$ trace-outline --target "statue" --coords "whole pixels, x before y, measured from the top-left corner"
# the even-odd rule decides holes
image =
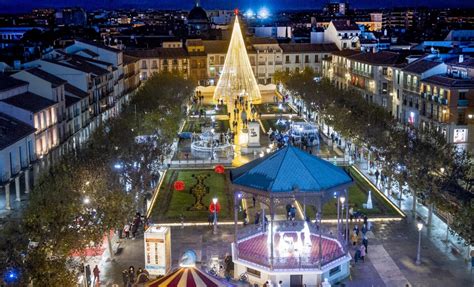
[[[366,205],[366,209],[372,209],[373,207],[371,196],[371,190],[369,190],[367,203]]]

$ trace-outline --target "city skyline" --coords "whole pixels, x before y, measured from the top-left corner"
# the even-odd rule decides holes
[[[20,1],[20,3],[6,0],[0,0],[0,10],[8,13],[27,12],[35,8],[57,8],[69,6],[79,6],[88,9],[97,9],[101,8],[108,9],[154,8],[157,9],[190,9],[194,4],[196,0],[184,0],[180,1],[162,0],[157,2],[148,0],[140,1],[135,0],[127,1],[120,0],[114,1],[106,0],[92,1],[78,0],[64,1],[42,0],[35,1],[27,0]],[[273,4],[273,1],[263,1],[256,4],[252,1],[246,0],[229,1],[215,0],[202,0],[200,4],[207,9],[232,9],[236,8],[243,9],[257,9],[261,7],[266,7],[272,11],[287,9],[295,10],[304,9],[321,9],[329,1],[323,0],[283,0]],[[416,0],[418,1],[404,0],[396,1],[392,0],[381,3],[367,0],[359,0],[357,1],[349,1],[351,7],[362,9],[401,7],[417,7],[424,6],[432,8],[463,8],[474,7],[472,2],[457,0],[447,2],[439,0]]]

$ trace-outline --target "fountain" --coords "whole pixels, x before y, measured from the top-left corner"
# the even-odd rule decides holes
[[[215,133],[213,128],[202,128],[202,133],[199,135],[193,135],[192,139],[191,148],[192,152],[205,153],[211,153],[211,159],[215,159],[215,152],[223,152],[227,150],[231,147],[230,141],[230,137],[229,133],[222,134],[218,133]]]

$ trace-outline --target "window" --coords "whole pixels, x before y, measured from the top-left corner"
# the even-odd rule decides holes
[[[146,60],[142,60],[142,64],[141,68],[144,69],[148,68],[147,67],[146,62]]]
[[[288,55],[286,55],[286,63],[290,63],[290,56]]]
[[[298,54],[295,58],[295,63],[299,63],[300,62],[299,57],[299,56]]]
[[[315,63],[318,63],[319,62],[319,58],[318,55],[315,55]]]
[[[332,276],[340,272],[341,271],[341,267],[340,265],[336,267],[329,270],[329,276]]]
[[[459,100],[465,100],[466,98],[466,92],[459,92]]]
[[[152,69],[157,69],[158,68],[157,63],[156,59],[155,61],[154,59],[152,62]]]
[[[305,63],[309,63],[309,55],[305,55]]]

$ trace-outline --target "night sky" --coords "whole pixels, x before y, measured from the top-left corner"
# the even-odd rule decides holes
[[[194,4],[196,0],[16,0],[0,0],[0,13],[5,12],[29,12],[32,8],[47,7],[80,6],[87,9],[102,8],[149,8],[172,9],[190,9]],[[218,8],[225,9],[232,9],[237,7],[243,10],[250,8],[255,10],[265,5],[270,11],[281,9],[317,9],[322,7],[328,0],[263,0],[259,1],[251,0],[201,0],[201,6],[208,9]],[[460,0],[391,0],[353,0],[348,2],[354,7],[359,8],[378,8],[398,6],[416,6],[447,7],[445,6],[462,8],[469,7],[474,7],[474,1]]]

